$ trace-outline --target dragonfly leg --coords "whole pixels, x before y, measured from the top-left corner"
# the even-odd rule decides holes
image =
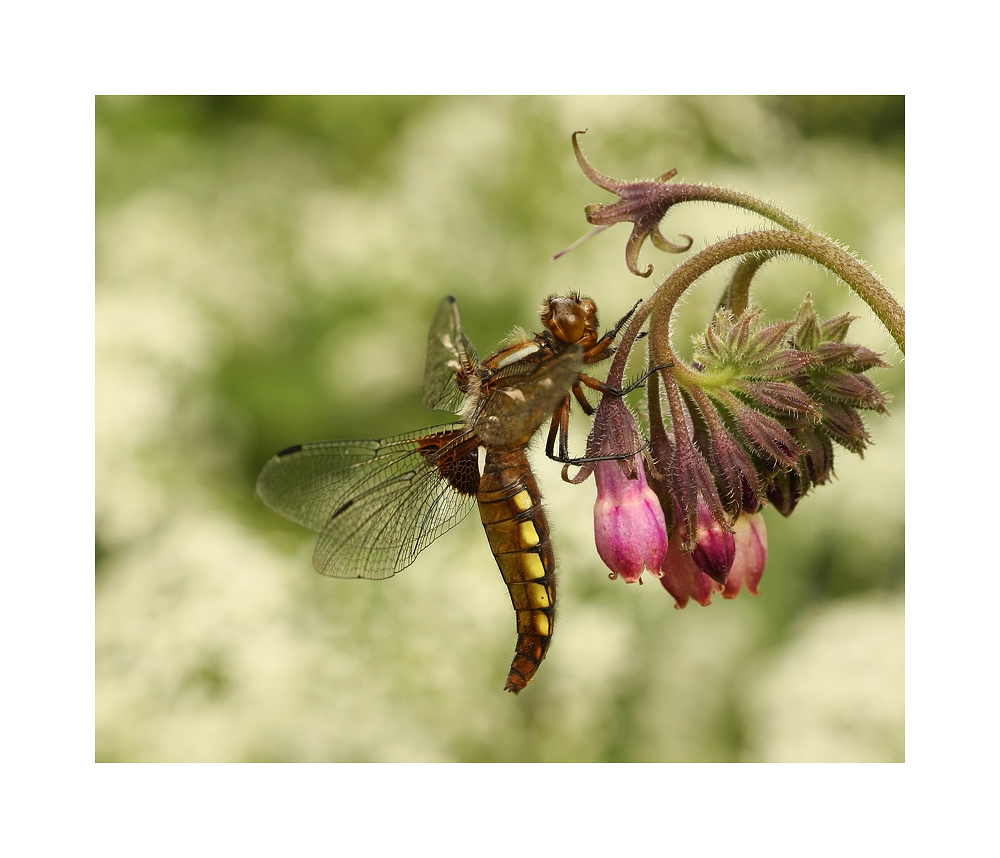
[[[628,313],[627,313],[589,349],[584,354],[584,363],[590,363],[598,362],[605,359],[613,353],[610,347],[624,326],[642,303],[641,298]]]
[[[563,464],[577,466],[604,461],[614,461],[632,458],[642,453],[649,445],[649,441],[645,441],[635,450],[618,454],[601,456],[587,456],[579,458],[561,457],[549,457]]]
[[[596,390],[603,394],[621,397],[633,391],[643,384],[650,375],[662,369],[672,367],[674,363],[670,363],[650,368],[643,373],[636,381],[624,388],[619,388],[612,386],[586,375],[581,374],[579,381]]]
[[[546,446],[546,456],[556,461],[563,461],[568,454],[568,433],[570,409],[569,395],[567,395],[554,412],[550,426]],[[559,455],[555,456],[555,443],[558,435]]]
[[[595,409],[586,398],[578,382],[573,386],[572,391],[577,401],[586,415],[590,416],[595,413]]]

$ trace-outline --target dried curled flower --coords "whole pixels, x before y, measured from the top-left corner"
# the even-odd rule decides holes
[[[584,158],[576,137],[586,131],[573,132],[572,141],[577,160],[586,177],[600,187],[616,194],[620,200],[609,204],[591,204],[585,207],[587,221],[596,228],[552,258],[556,259],[573,249],[590,237],[619,222],[629,222],[634,224],[625,252],[626,263],[631,273],[647,278],[654,268],[650,264],[644,272],[639,269],[638,258],[643,244],[648,237],[659,250],[672,253],[686,252],[693,244],[692,236],[682,235],[687,243],[677,244],[666,239],[660,231],[660,223],[672,205],[690,198],[687,186],[667,184],[677,173],[676,169],[669,170],[653,180],[630,182],[614,179],[595,170]]]

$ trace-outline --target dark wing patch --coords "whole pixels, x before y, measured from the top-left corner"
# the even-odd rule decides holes
[[[472,509],[478,484],[478,438],[459,424],[372,441],[337,441],[302,445],[297,452],[276,455],[264,466],[257,482],[257,496],[274,511],[303,526],[321,532],[313,557],[315,567],[323,574],[338,577],[388,578],[412,563],[433,540],[460,522]]]

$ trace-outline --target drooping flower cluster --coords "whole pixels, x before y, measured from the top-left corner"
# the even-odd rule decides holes
[[[743,512],[731,523],[727,517],[716,518],[696,488],[692,490],[695,506],[689,527],[680,494],[671,491],[671,485],[693,486],[698,480],[683,482],[658,473],[653,456],[643,449],[635,419],[625,403],[617,396],[604,396],[595,416],[594,429],[588,440],[588,459],[572,482],[580,482],[593,472],[598,486],[594,512],[595,541],[599,555],[615,577],[622,577],[626,583],[636,583],[645,571],[657,578],[674,598],[678,607],[684,607],[691,598],[702,605],[708,605],[714,592],[733,599],[743,587],[756,595],[767,557],[767,537],[762,515]],[[703,473],[705,489],[718,499],[708,467],[694,459],[694,467]],[[676,459],[668,472],[679,475],[689,473]],[[661,433],[670,449],[677,449],[671,438]]]
[[[833,471],[833,443],[860,454],[870,440],[858,410],[886,413],[887,398],[864,373],[885,363],[867,347],[843,343],[853,317],[845,315],[821,322],[808,295],[794,320],[764,325],[760,308],[749,306],[735,319],[728,309],[720,310],[697,343],[693,371],[678,378],[668,371],[661,376],[670,420],[663,420],[658,380],[650,385],[650,450],[631,492],[637,497],[655,493],[662,509],[668,544],[660,565],[645,564],[682,607],[691,599],[706,606],[715,591],[731,599],[744,587],[756,595],[767,556],[767,537],[760,509],[769,502],[787,516],[811,488],[826,483]],[[629,518],[632,507],[612,504],[612,497],[622,494],[622,470],[615,461],[598,463],[598,499],[594,516],[600,554],[613,570],[621,572],[600,546],[616,543],[608,532],[631,533],[638,525]],[[636,450],[638,435],[624,430],[608,431],[631,414],[618,398],[605,396],[593,425],[601,440],[587,455],[613,456]],[[619,472],[615,484],[599,475]],[[638,580],[633,566],[625,581]],[[606,511],[616,509],[613,520]]]
[[[634,583],[646,571],[658,578],[682,609],[690,599],[706,606],[714,593],[733,599],[743,587],[756,596],[767,557],[767,536],[761,509],[770,504],[787,517],[812,488],[826,483],[833,472],[835,444],[861,456],[870,439],[859,412],[887,413],[888,399],[866,375],[869,370],[887,366],[873,350],[844,342],[854,317],[847,314],[820,321],[808,294],[794,319],[765,323],[763,310],[749,303],[751,279],[765,263],[783,253],[801,253],[826,265],[851,284],[885,322],[902,348],[902,312],[874,276],[851,256],[768,203],[743,194],[701,185],[669,185],[674,169],[651,181],[626,183],[597,172],[585,159],[573,134],[573,148],[583,173],[596,184],[620,197],[616,203],[587,206],[585,213],[595,228],[586,238],[619,221],[634,224],[625,249],[629,271],[647,277],[653,269],[639,270],[637,256],[647,236],[659,249],[682,253],[691,247],[666,242],[658,226],[672,205],[694,199],[733,203],[771,218],[786,229],[735,236],[703,251],[671,273],[636,315],[622,336],[588,442],[586,464],[571,482],[579,482],[595,472],[598,495],[594,511],[597,551],[615,576]],[[713,319],[697,342],[690,366],[679,360],[669,342],[669,316],[684,289],[706,271],[730,257],[739,260]],[[616,392],[630,350],[647,318],[651,364],[661,367],[647,381],[649,445],[644,450],[633,416]]]

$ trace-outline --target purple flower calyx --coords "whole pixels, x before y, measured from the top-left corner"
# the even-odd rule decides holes
[[[639,269],[638,261],[640,249],[648,237],[659,250],[671,253],[684,253],[694,244],[692,236],[682,235],[685,243],[675,243],[667,239],[660,230],[660,223],[672,205],[692,198],[692,186],[667,183],[678,174],[676,169],[672,169],[651,180],[627,182],[609,177],[595,170],[585,158],[576,138],[586,131],[576,131],[572,136],[573,149],[580,168],[589,180],[600,187],[617,195],[620,200],[606,204],[590,204],[585,207],[586,220],[596,228],[552,258],[557,259],[590,237],[617,223],[630,222],[634,226],[626,245],[625,256],[628,269],[637,276],[649,277],[654,267],[650,264],[645,271]]]

